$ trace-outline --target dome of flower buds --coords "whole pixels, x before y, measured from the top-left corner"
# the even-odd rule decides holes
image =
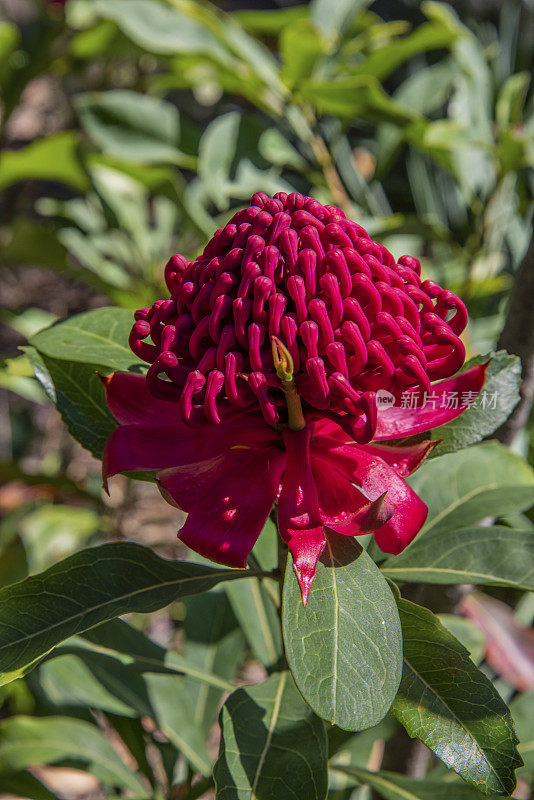
[[[181,254],[171,257],[164,274],[171,298],[157,301],[150,309],[138,310],[129,341],[134,353],[151,364],[146,377],[148,389],[155,397],[176,401],[183,421],[194,422],[202,418],[216,424],[231,409],[260,409],[267,424],[283,421],[284,395],[273,364],[272,337],[278,337],[292,356],[296,387],[305,408],[362,418],[362,438],[370,439],[376,390],[385,390],[396,396],[413,387],[429,392],[431,381],[453,375],[464,363],[465,351],[459,337],[467,322],[467,311],[460,299],[431,280],[421,280],[418,260],[404,255],[397,262],[390,252],[335,206],[324,206],[310,197],[279,192],[272,199],[262,192],[254,195],[249,206],[237,212],[224,228],[217,231],[200,257],[189,263]]]

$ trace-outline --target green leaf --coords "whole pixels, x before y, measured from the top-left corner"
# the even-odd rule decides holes
[[[0,772],[19,771],[36,764],[46,764],[68,760],[83,763],[89,771],[110,788],[121,786],[130,790],[138,797],[149,798],[150,794],[145,785],[125,764],[109,742],[96,726],[84,721],[59,717],[34,718],[20,715],[0,723]]]
[[[0,781],[3,793],[25,798],[25,800],[59,800],[59,798],[47,788],[29,772],[20,772],[0,775]]]
[[[259,154],[274,166],[283,167],[287,167],[299,171],[306,171],[306,162],[299,153],[276,127],[265,128],[259,139],[257,145]]]
[[[67,361],[53,358],[43,355],[39,360],[39,364],[33,359],[36,376],[49,396],[56,405],[71,435],[96,457],[101,458],[108,436],[117,428],[117,423],[106,406],[104,388],[97,374],[105,374],[110,371],[106,365],[82,364],[75,361]]]
[[[107,438],[118,425],[105,404],[105,393],[98,374],[107,374],[114,370],[143,371],[146,365],[132,353],[128,345],[128,338],[133,318],[131,311],[117,308],[103,308],[82,313],[55,324],[31,337],[31,344],[38,352],[27,351],[38,379],[48,395],[56,405],[71,434],[97,458],[101,457]]]
[[[202,53],[213,56],[224,63],[229,60],[229,54],[207,27],[194,18],[193,13],[188,13],[184,3],[184,10],[179,10],[157,0],[93,0],[92,5],[93,9],[101,17],[115,22],[125,35],[141,48],[157,54],[168,55],[183,53]]]
[[[509,125],[518,125],[522,123],[523,117],[523,110],[531,79],[530,73],[526,71],[509,76],[500,90],[496,105],[496,120],[499,127],[503,128]]]
[[[468,583],[504,586],[534,591],[534,531],[513,529],[503,526],[461,528],[446,534],[441,530],[434,531],[414,540],[411,546],[395,557],[388,559],[383,566],[383,573],[393,580],[420,583],[445,584],[463,584]]]
[[[402,669],[402,641],[397,609],[389,586],[370,557],[353,538],[331,534],[319,562],[306,607],[302,603],[299,585],[289,561],[286,570],[283,594],[283,631],[287,660],[296,683],[306,701],[319,716],[346,730],[358,731],[375,725],[384,717],[390,708],[398,688]]]
[[[519,751],[525,762],[525,771],[534,776],[534,689],[531,690],[518,695],[514,699],[511,704],[510,708],[518,736],[520,740]]]
[[[238,21],[245,30],[255,35],[260,35],[276,36],[280,35],[285,28],[295,22],[306,19],[307,14],[307,10],[305,6],[290,6],[286,7],[266,10],[256,10],[246,9],[233,12],[232,16]]]
[[[180,145],[180,116],[177,108],[172,104],[156,97],[125,90],[112,90],[105,92],[96,92],[79,95],[76,100],[76,106],[82,125],[93,141],[105,153],[123,160],[146,164],[167,163],[192,167],[194,160],[182,151]]]
[[[0,540],[0,586],[5,586],[21,580],[27,576],[28,572],[26,553],[23,543],[18,535],[6,537],[7,541]]]
[[[222,209],[230,206],[230,200],[236,197],[242,198],[262,188],[267,192],[274,192],[288,186],[280,177],[280,170],[271,165],[262,153],[267,145],[267,155],[269,148],[269,143],[265,141],[265,122],[254,116],[236,111],[232,111],[217,117],[207,126],[200,143],[199,152],[199,177],[208,196]],[[286,142],[286,156],[288,147]]]
[[[18,27],[14,24],[3,19],[0,23],[0,77],[1,77],[5,67],[9,62],[9,58],[19,43],[20,37],[20,33]]]
[[[68,51],[69,55],[76,59],[92,61],[103,56],[113,48],[117,57],[120,54],[116,51],[120,51],[128,50],[128,56],[132,53],[128,43],[124,46],[117,28],[111,21],[95,22],[89,27],[76,32],[72,31],[68,46]]]
[[[185,683],[179,677],[164,675],[146,675],[145,680],[149,702],[155,721],[168,738],[185,756],[194,768],[206,776],[210,774],[212,769],[212,762],[207,747],[205,732],[197,723],[193,715],[194,709]]]
[[[2,364],[0,361],[0,389],[11,392],[33,403],[43,403],[44,397],[41,388],[32,377],[22,374],[22,370],[19,371],[19,367],[24,363],[20,360],[25,357],[20,357],[15,359],[7,359]]]
[[[422,24],[412,33],[402,38],[398,38],[375,50],[358,64],[352,71],[352,75],[371,75],[382,81],[407,60],[420,53],[435,49],[450,48],[458,34],[452,34],[449,25],[443,25],[441,21],[433,21]]]
[[[51,505],[45,504],[33,510],[22,519],[18,527],[27,552],[29,569],[33,573],[41,571],[90,543],[89,540],[100,531],[101,521],[100,516],[92,509],[70,505]]]
[[[374,122],[390,122],[400,126],[408,125],[418,118],[417,114],[393,100],[385,93],[378,80],[371,76],[362,75],[327,81],[311,80],[300,85],[299,93],[303,100],[310,103],[321,113],[335,115],[352,120],[357,117]]]
[[[67,131],[51,135],[35,141],[16,151],[4,151],[2,155],[2,166],[0,180],[0,190],[22,180],[33,180],[56,181],[67,184],[81,191],[89,189],[89,180],[77,156],[78,136],[76,132]]]
[[[49,701],[55,704],[59,711],[66,707],[97,708],[109,713],[131,718],[151,717],[165,735],[188,759],[195,769],[206,775],[210,773],[212,764],[206,746],[206,733],[195,717],[195,705],[191,687],[179,673],[186,662],[181,657],[148,642],[144,650],[162,650],[165,655],[158,658],[130,657],[102,648],[98,650],[82,640],[70,640],[76,643],[58,647],[39,668],[39,682]],[[188,670],[197,678],[201,675],[213,685],[218,679],[191,665]],[[223,688],[228,691],[233,686],[219,679],[215,702]],[[109,624],[112,632],[121,635],[120,620],[115,620]],[[214,702],[214,715],[217,707]]]
[[[255,579],[236,581],[224,587],[228,596],[234,612],[249,644],[256,658],[266,667],[272,667],[279,662],[283,654],[282,639],[277,608],[272,595],[269,591],[263,580]]]
[[[348,766],[336,766],[337,770],[352,778],[359,784],[368,785],[377,792],[385,800],[448,800],[452,797],[456,800],[481,800],[480,792],[473,788],[457,783],[451,784],[445,781],[417,780],[396,773],[384,771],[375,772]],[[493,800],[498,797],[494,793],[488,796]]]
[[[404,670],[399,692],[392,707],[392,712],[411,736],[419,739],[437,755],[447,766],[455,771],[466,781],[484,793],[509,794],[514,790],[516,783],[514,772],[522,763],[516,747],[517,741],[509,711],[492,684],[473,664],[466,649],[450,634],[430,611],[400,598],[398,602],[402,626],[404,650]]]
[[[131,350],[128,345],[128,339],[134,320],[132,310],[108,307],[87,311],[59,322],[31,337],[30,344],[43,355],[58,359],[80,362],[86,364],[103,365],[111,369],[137,371],[146,366]]]
[[[2,253],[2,257],[5,262],[11,264],[20,264],[41,265],[70,277],[77,281],[82,281],[88,283],[104,293],[109,290],[109,285],[103,280],[101,275],[93,273],[90,270],[72,266],[68,263],[66,247],[58,239],[58,231],[50,224],[23,218],[18,216],[10,227]]]
[[[475,524],[488,517],[502,516],[512,512],[517,512],[530,507],[533,501],[534,471],[525,461],[497,442],[487,442],[427,462],[408,480],[411,486],[429,508],[428,518],[417,540],[428,533],[440,532],[447,535],[453,530]]]
[[[226,595],[221,591],[214,591],[189,598],[185,601],[186,615],[184,626],[185,640],[183,655],[187,662],[201,671],[213,673],[223,679],[230,680],[235,674],[244,654],[244,638],[233,613]],[[222,691],[192,678],[186,677],[185,686],[192,711],[192,720],[207,735],[215,719]]]
[[[276,569],[278,565],[278,551],[279,535],[277,527],[272,517],[269,517],[266,521],[265,525],[252,551],[252,556],[259,565],[262,570],[266,572]]]
[[[88,549],[74,555],[42,573],[0,590],[0,685],[23,675],[57,644],[73,635],[125,613],[134,612],[147,613],[158,609],[180,598],[205,591],[222,581],[243,577],[243,571],[219,569],[189,563],[165,561],[147,548],[131,543],[116,543]]]
[[[324,724],[305,704],[288,672],[274,673],[262,684],[236,690],[224,704],[220,717],[222,735],[219,758],[214,769],[218,800],[294,800],[324,800],[327,790],[327,742]]]
[[[334,3],[329,0],[314,0],[310,5],[310,14],[313,22],[327,40],[333,45],[338,40],[355,15],[362,12],[367,6],[371,4],[371,0],[338,0]]]
[[[444,626],[468,651],[474,663],[478,665],[483,659],[486,648],[486,637],[483,631],[469,619],[453,614],[442,613],[437,617]]]
[[[471,359],[466,366],[484,363],[491,359],[487,369],[484,387],[478,400],[456,419],[432,432],[432,439],[441,440],[432,453],[432,457],[438,456],[461,449],[491,435],[508,417],[520,399],[519,390],[521,379],[521,365],[518,358],[502,350],[493,354],[489,354]]]
[[[286,27],[282,32],[280,42],[280,50],[282,58],[282,77],[288,86],[292,87],[302,80],[310,77],[317,62],[327,52],[323,41],[316,30],[312,27],[309,21],[302,21]]]
[[[453,88],[456,71],[454,64],[451,59],[445,59],[433,65],[416,71],[408,77],[404,81],[394,93],[394,99],[402,105],[420,113],[427,115],[438,109],[445,103]],[[377,132],[377,173],[379,177],[386,175],[399,152],[404,136],[404,132],[393,125],[387,124],[380,126]],[[419,132],[424,137],[426,128],[424,127],[411,131],[410,140],[415,147],[420,147],[421,142],[415,134]],[[424,221],[419,217],[417,221],[420,226]]]
[[[108,713],[129,717],[140,716],[135,703],[137,684],[144,688],[144,684],[138,673],[127,668],[111,657],[80,648],[79,655],[61,651],[61,646],[50,654],[54,656],[40,665],[38,669],[38,679],[40,688],[45,694],[48,701],[56,707],[58,713],[66,707],[71,708],[99,709]],[[148,714],[146,703],[142,713]]]
[[[344,775],[335,771],[337,767],[355,766],[361,768],[366,768],[368,764],[372,763],[376,755],[390,738],[399,728],[397,721],[389,714],[381,723],[365,731],[355,734],[347,733],[332,725],[328,730],[330,775],[329,780],[330,790],[345,791],[354,783]],[[346,800],[358,800],[349,793]],[[332,795],[339,800],[346,795]]]
[[[207,672],[177,653],[160,646],[151,640],[140,631],[120,619],[114,619],[85,632],[83,637],[73,637],[57,647],[47,658],[47,662],[57,656],[71,653],[90,660],[93,655],[97,656],[102,655],[110,657],[140,673],[184,674],[215,687],[222,691],[230,691],[234,687],[228,681],[211,672]]]

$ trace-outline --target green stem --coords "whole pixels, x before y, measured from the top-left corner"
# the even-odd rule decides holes
[[[295,382],[293,379],[289,381],[281,381],[281,385],[284,393],[288,412],[288,426],[290,430],[295,431],[303,430],[306,426],[305,418],[303,413],[301,401],[297,391]]]

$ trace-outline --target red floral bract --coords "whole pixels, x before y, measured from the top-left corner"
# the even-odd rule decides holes
[[[395,447],[374,442],[413,436],[449,421],[467,409],[468,403],[446,401],[452,392],[460,399],[476,397],[484,382],[485,364],[450,378],[463,364],[465,351],[459,335],[468,321],[465,306],[453,293],[420,278],[420,262],[406,255],[396,262],[392,255],[334,206],[325,206],[303,195],[278,193],[273,199],[260,192],[208,244],[201,256],[191,263],[181,256],[172,256],[164,272],[171,296],[137,312],[129,343],[134,353],[151,364],[146,377],[120,372],[105,379],[108,406],[121,426],[109,438],[104,457],[104,478],[125,470],[156,470],[163,496],[189,514],[179,537],[197,552],[228,566],[243,566],[275,502],[280,533],[291,550],[305,601],[325,542],[324,526],[339,534],[354,535],[372,531],[381,550],[397,554],[411,541],[423,524],[428,510],[403,479],[421,464],[433,445],[427,442]],[[286,397],[273,360],[272,341],[280,341],[290,355],[305,426],[301,431],[289,429]],[[393,405],[377,406],[376,392],[389,391]],[[434,401],[423,403],[430,391]]]

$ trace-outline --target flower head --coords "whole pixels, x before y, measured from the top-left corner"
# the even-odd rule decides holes
[[[291,355],[297,392],[308,411],[350,416],[354,438],[370,442],[376,429],[375,392],[382,388],[397,397],[412,387],[428,392],[432,381],[453,375],[464,363],[465,351],[459,336],[468,321],[465,306],[453,293],[420,278],[420,263],[408,255],[396,261],[386,248],[371,239],[365,230],[333,206],[326,206],[297,193],[278,193],[273,199],[260,192],[252,197],[250,206],[237,212],[227,225],[216,232],[200,257],[190,263],[181,255],[172,256],[164,272],[171,297],[137,312],[129,343],[136,354],[151,364],[147,377],[148,390],[157,398],[177,401],[182,419],[189,423],[202,419],[218,424],[231,410],[259,409],[268,425],[284,420],[285,401],[271,352],[273,340],[281,340]]]
[[[104,379],[109,409],[121,425],[108,440],[103,461],[104,478],[126,470],[155,470],[163,497],[189,514],[179,538],[202,555],[229,566],[243,566],[275,502],[280,534],[289,546],[305,602],[329,530],[334,535],[357,535],[371,531],[383,552],[398,553],[414,538],[426,519],[427,508],[404,480],[427,456],[435,443],[427,441],[393,446],[382,441],[410,437],[445,423],[462,413],[469,404],[443,402],[449,396],[475,398],[484,383],[485,365],[475,366],[452,378],[466,355],[459,336],[468,319],[464,304],[451,292],[421,278],[419,262],[406,255],[396,262],[393,256],[339,210],[298,194],[258,195],[210,240],[201,257],[190,263],[182,256],[172,256],[164,272],[171,296],[137,312],[129,343],[136,354],[151,364],[146,376],[118,372]],[[377,407],[376,394],[380,389],[409,402]],[[433,403],[423,403],[431,390]]]

